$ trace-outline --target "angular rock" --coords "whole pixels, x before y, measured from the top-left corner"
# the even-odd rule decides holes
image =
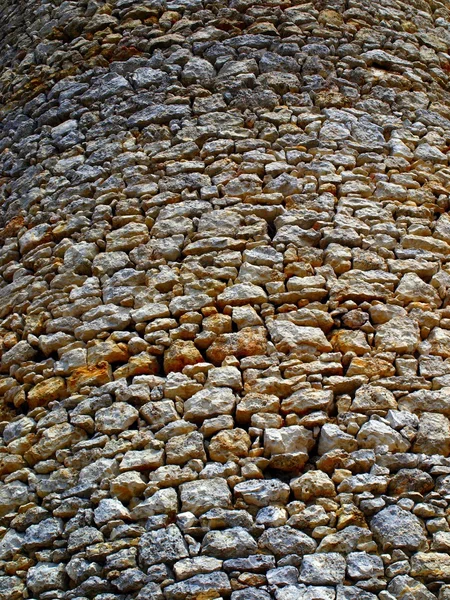
[[[174,525],[170,525],[165,529],[147,532],[141,537],[138,547],[138,561],[144,570],[153,565],[163,562],[168,564],[172,564],[179,560],[189,556],[187,546],[179,529]]]
[[[336,493],[334,484],[327,474],[320,471],[311,471],[290,481],[290,486],[294,493],[295,498],[306,502],[319,497],[334,497]]]
[[[187,400],[184,405],[184,418],[189,421],[197,422],[223,414],[231,414],[235,405],[235,397],[230,388],[208,388],[200,391]]]
[[[55,590],[64,590],[67,579],[64,564],[47,563],[43,562],[39,562],[28,570],[26,581],[27,586],[33,594],[39,595],[45,592]]]
[[[183,581],[168,586],[164,589],[165,597],[169,600],[188,600],[202,597],[206,598],[211,597],[217,597],[231,593],[231,586],[227,575],[221,572],[212,574],[199,574]]]
[[[401,434],[382,422],[372,420],[363,425],[358,433],[357,438],[358,443],[361,448],[376,448],[380,446],[387,446],[390,452],[405,452],[410,448],[410,443]]]
[[[278,559],[291,554],[297,554],[301,556],[313,553],[316,548],[316,542],[311,538],[305,534],[287,525],[280,527],[267,529],[258,540],[258,545],[261,550],[270,552],[275,555]]]
[[[375,340],[375,344],[377,349],[382,352],[386,351],[395,352],[399,354],[412,354],[417,348],[420,341],[418,324],[407,317],[395,317],[388,322],[379,326],[376,333]]]
[[[264,355],[267,350],[267,335],[265,329],[260,327],[242,328],[238,333],[225,333],[216,337],[205,353],[207,357],[213,364],[220,366],[223,360],[228,356],[233,356],[237,358],[242,358],[252,356]]]
[[[231,505],[231,493],[225,479],[214,478],[207,480],[201,480],[184,483],[180,486],[180,497],[182,505],[182,512],[189,511],[197,515],[202,514],[212,508],[220,507],[227,508]]]
[[[384,551],[396,548],[408,551],[415,550],[423,545],[427,539],[422,525],[419,519],[414,515],[393,504],[375,515],[371,522],[371,529],[376,540]]]
[[[279,352],[287,353],[294,352],[327,352],[332,351],[332,346],[327,340],[321,329],[317,327],[299,326],[287,321],[276,320],[268,324],[268,329],[272,340]]]
[[[257,479],[253,480],[249,479],[236,485],[233,490],[234,494],[238,497],[242,497],[245,502],[250,505],[254,505],[260,507],[270,506],[278,504],[286,504],[288,500],[290,491],[288,485],[278,480],[273,480]]]
[[[181,372],[185,366],[192,365],[203,362],[203,357],[192,341],[176,340],[164,354],[164,370],[166,374],[172,372]]]
[[[450,453],[450,423],[448,418],[440,414],[423,412],[419,419],[419,427],[412,451],[429,455],[439,454],[447,457]]]
[[[300,570],[299,579],[302,583],[317,585],[336,585],[342,583],[345,577],[346,565],[346,559],[340,554],[331,552],[327,554],[311,554],[303,556]]]
[[[258,548],[258,544],[250,534],[244,529],[240,527],[236,527],[220,531],[211,531],[207,533],[203,539],[202,546],[202,553],[223,560],[227,559],[245,557],[255,553]]]
[[[411,568],[410,575],[413,577],[418,577],[430,580],[442,579],[447,580],[450,578],[450,558],[448,553],[430,552],[418,552],[411,557]]]
[[[369,579],[372,577],[384,577],[384,566],[382,560],[379,556],[373,554],[369,554],[365,552],[355,552],[349,554],[347,557],[347,571],[349,576],[357,581],[362,580]]]
[[[267,458],[270,458],[271,465],[275,468],[283,470],[290,471],[303,467],[308,458],[308,452],[312,448],[313,442],[311,432],[302,426],[292,426],[279,429],[269,428],[265,430],[264,437],[264,453]]]
[[[102,433],[109,434],[119,433],[127,429],[135,422],[138,417],[138,411],[133,407],[123,402],[116,402],[111,407],[102,409],[97,412],[95,417],[96,429]]]

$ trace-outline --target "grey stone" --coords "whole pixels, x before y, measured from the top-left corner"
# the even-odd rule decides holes
[[[221,559],[226,559],[246,557],[254,553],[258,550],[258,545],[251,535],[244,529],[240,527],[236,527],[220,531],[211,531],[207,533],[203,539],[202,546],[202,553],[208,555]]]
[[[183,559],[174,564],[173,570],[178,581],[187,579],[195,575],[212,573],[221,570],[223,563],[224,562],[213,557],[199,556]]]
[[[335,591],[333,587],[315,586],[306,586],[302,584],[297,584],[295,585],[289,585],[280,589],[275,592],[275,596],[276,600],[335,600]]]
[[[13,529],[9,529],[5,534],[2,539],[0,543],[0,560],[5,560],[12,559],[14,555],[22,549],[24,544],[24,534],[18,532]]]
[[[208,61],[197,57],[192,57],[186,64],[183,69],[181,76],[182,81],[185,85],[198,84],[208,88],[212,84],[215,74],[215,69]]]
[[[231,596],[231,600],[270,600],[271,598],[269,593],[261,589],[250,588],[246,588],[245,590],[234,591]]]
[[[221,507],[226,508],[231,505],[231,493],[225,479],[214,478],[207,480],[201,480],[184,483],[180,486],[180,497],[182,505],[182,512],[189,511],[196,515],[202,514],[212,508]]]
[[[139,562],[144,569],[161,562],[172,564],[179,560],[189,556],[187,546],[179,529],[175,525],[171,525],[165,529],[148,532],[141,537],[139,544]]]
[[[376,595],[368,591],[362,589],[356,586],[347,586],[339,585],[336,589],[336,600],[374,600],[378,597]]]
[[[24,546],[29,550],[34,550],[38,548],[43,548],[52,546],[53,542],[61,535],[63,530],[62,521],[59,519],[50,518],[42,521],[38,524],[29,526],[26,531],[24,541]]]
[[[183,600],[187,598],[203,597],[212,597],[231,593],[231,586],[227,575],[221,572],[212,574],[200,574],[185,580],[168,586],[164,589],[165,597],[169,600]]]
[[[64,564],[59,564],[39,562],[28,570],[26,581],[27,586],[32,593],[39,595],[45,592],[55,590],[64,590],[67,578]]]
[[[210,388],[199,391],[185,402],[184,407],[185,410],[184,415],[185,420],[196,422],[223,414],[231,414],[235,404],[235,397],[230,388]]]
[[[405,550],[414,550],[423,546],[426,540],[426,536],[422,525],[419,519],[414,515],[394,505],[384,509],[375,515],[371,522],[371,528],[375,538],[383,550],[387,550],[397,548]]]
[[[302,532],[298,531],[287,525],[280,527],[267,529],[259,539],[258,544],[259,548],[273,553],[278,559],[289,554],[298,554],[302,556],[315,551],[316,547],[316,542],[311,538]]]
[[[271,585],[280,586],[284,586],[298,583],[299,572],[297,568],[292,566],[286,566],[284,567],[278,567],[278,568],[269,570],[266,575],[268,583]]]
[[[424,584],[407,575],[400,575],[393,578],[389,584],[387,590],[391,594],[396,598],[402,599],[411,598],[419,600],[433,600],[436,596],[429,591]]]
[[[327,554],[309,554],[303,556],[300,570],[299,579],[302,583],[317,585],[336,585],[343,582],[345,577],[346,565],[346,559],[340,554],[331,552]]]
[[[2,576],[0,579],[0,595],[7,600],[18,600],[23,597],[25,591],[25,587],[23,581],[19,577],[15,576]]]
[[[384,567],[382,559],[376,555],[367,554],[366,552],[356,552],[348,554],[347,558],[347,571],[350,578],[358,580],[368,579],[372,577],[382,577],[384,574]]]
[[[119,433],[130,427],[138,417],[138,412],[134,407],[122,402],[117,402],[111,406],[111,407],[99,410],[95,416],[96,428],[102,433],[110,434]]]
[[[79,551],[89,545],[101,542],[104,540],[102,533],[95,528],[87,526],[88,527],[83,527],[71,533],[69,537],[67,547],[68,551],[74,553]]]
[[[173,105],[156,105],[146,108],[141,111],[136,113],[128,119],[127,124],[131,127],[144,127],[150,124],[162,124],[167,123],[173,119],[177,119],[189,116],[190,114],[190,110],[189,106],[172,104]]]
[[[248,480],[236,485],[233,490],[234,494],[238,497],[242,497],[247,504],[261,507],[268,506],[275,504],[286,504],[289,497],[290,489],[287,484],[276,480],[258,480]]]
[[[100,501],[97,507],[94,511],[94,520],[96,525],[102,525],[107,523],[111,520],[120,519],[124,519],[128,520],[130,518],[130,514],[128,510],[119,500],[107,498]]]

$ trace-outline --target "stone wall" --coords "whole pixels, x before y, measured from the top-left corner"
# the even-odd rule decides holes
[[[450,6],[437,0],[141,0],[0,0],[0,397],[0,599],[76,600],[426,600],[450,598],[450,221],[449,212],[450,172]]]

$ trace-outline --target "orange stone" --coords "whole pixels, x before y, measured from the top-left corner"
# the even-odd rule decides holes
[[[206,352],[207,358],[216,365],[220,366],[225,357],[230,356],[234,356],[237,358],[243,358],[248,356],[261,355],[266,354],[267,348],[266,332],[264,328],[258,327],[244,328],[237,333],[225,334],[219,335]]]
[[[205,362],[201,354],[192,341],[179,340],[175,340],[168,349],[164,352],[164,370],[166,374],[173,372],[181,372],[185,366]]]
[[[51,401],[63,399],[67,396],[66,385],[64,379],[61,377],[52,377],[36,384],[28,393],[27,399],[29,408],[31,410],[40,406],[47,406]]]
[[[100,386],[112,381],[112,371],[111,366],[107,361],[103,361],[94,366],[88,366],[75,369],[67,380],[67,389],[69,393],[74,393],[85,386]]]

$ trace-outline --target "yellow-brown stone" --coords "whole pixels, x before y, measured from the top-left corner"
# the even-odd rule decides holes
[[[112,371],[111,366],[107,361],[103,361],[94,366],[81,367],[73,371],[67,381],[67,391],[73,394],[85,386],[100,386],[112,380]]]
[[[62,377],[52,377],[36,384],[28,393],[27,399],[29,408],[32,409],[41,406],[47,406],[49,402],[62,399],[62,398],[66,397],[67,393],[66,384]]]
[[[164,372],[167,374],[171,372],[181,372],[187,365],[194,365],[203,362],[204,360],[201,354],[192,341],[179,340],[175,340],[164,354]]]

